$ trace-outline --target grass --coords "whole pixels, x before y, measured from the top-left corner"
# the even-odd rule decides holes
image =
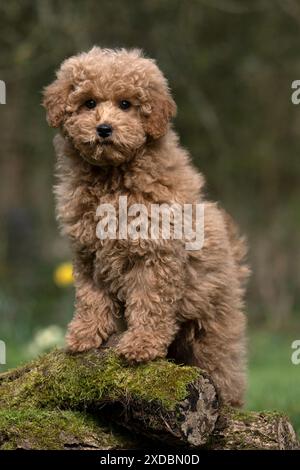
[[[299,436],[300,436],[300,365],[294,365],[291,361],[292,350],[291,345],[294,340],[300,338],[300,329],[290,333],[274,333],[262,331],[254,331],[250,334],[249,341],[249,383],[246,406],[250,410],[274,410],[281,411],[288,415],[292,422]]]

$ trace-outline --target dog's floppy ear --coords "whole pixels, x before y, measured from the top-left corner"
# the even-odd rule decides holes
[[[66,106],[68,96],[71,89],[71,85],[69,80],[62,78],[57,78],[54,82],[45,88],[43,92],[43,100],[42,105],[46,108],[47,114],[47,121],[51,127],[58,128],[62,124]]]
[[[154,139],[157,139],[161,137],[166,134],[168,128],[169,122],[176,114],[176,105],[171,95],[168,90],[163,91],[163,93],[161,89],[152,89],[150,93],[150,99],[148,103],[144,107],[144,126],[146,133]]]

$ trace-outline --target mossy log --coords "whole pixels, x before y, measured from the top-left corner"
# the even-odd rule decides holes
[[[73,355],[60,351],[55,351],[24,367],[0,376],[0,408],[16,410],[32,408],[39,409],[93,410],[95,416],[109,414],[110,419],[130,429],[173,445],[179,444],[197,446],[205,444],[215,426],[218,415],[218,404],[216,391],[210,379],[198,369],[184,366],[180,367],[171,362],[160,360],[137,366],[128,366],[110,350]]]
[[[0,409],[0,450],[90,450],[133,449],[139,446],[139,440],[133,436],[123,434],[100,421],[94,419],[92,416],[82,412],[77,412],[58,410],[44,410],[31,408],[27,410]]]
[[[237,410],[229,407],[225,407],[220,410],[220,414],[213,432],[206,446],[207,449],[218,450],[295,450],[300,448],[297,436],[289,420],[284,414],[277,412],[254,412]]]
[[[14,448],[51,449],[128,449],[148,446],[150,438],[166,445],[215,449],[294,449],[298,447],[297,437],[287,418],[277,413],[251,413],[220,407],[214,386],[206,374],[193,367],[179,366],[164,360],[155,361],[144,365],[130,366],[115,356],[112,351],[95,351],[74,355],[56,350],[23,367],[0,375],[0,449]],[[112,427],[112,422],[121,425],[123,429]],[[145,435],[142,443],[136,436]]]
[[[58,410],[44,410],[32,408],[28,410],[8,410],[4,409],[0,411],[0,450],[114,450],[147,448],[152,447],[157,450],[157,443],[142,437],[138,437],[133,433],[125,432],[109,424],[103,420],[98,420],[84,412],[77,412]],[[210,438],[206,445],[200,448],[212,450],[252,450],[256,449],[273,450],[291,450],[298,449],[298,444],[296,436],[287,418],[277,413],[244,413],[226,409],[222,413]]]

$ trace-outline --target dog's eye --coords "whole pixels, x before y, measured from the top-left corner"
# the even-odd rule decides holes
[[[125,100],[121,100],[119,103],[119,105],[120,109],[125,110],[129,109],[131,107],[131,103],[129,101]]]
[[[97,104],[95,100],[92,99],[88,99],[90,100],[87,100],[84,104],[85,107],[89,109],[91,109],[95,108]]]

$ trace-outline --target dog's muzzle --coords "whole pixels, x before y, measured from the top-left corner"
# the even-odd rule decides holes
[[[96,129],[99,136],[99,137],[106,138],[110,136],[111,136],[113,130],[111,125],[104,123],[105,124],[98,125]]]

